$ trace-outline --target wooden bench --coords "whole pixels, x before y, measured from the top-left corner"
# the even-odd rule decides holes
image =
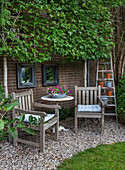
[[[75,133],[77,136],[77,119],[80,118],[97,118],[101,119],[101,133],[103,136],[104,126],[104,103],[101,99],[101,87],[79,87],[75,86]]]
[[[14,145],[16,145],[17,147],[18,142],[25,143],[23,144],[33,145],[37,147],[39,147],[41,152],[44,152],[45,146],[45,131],[49,128],[53,126],[55,126],[55,136],[56,140],[58,140],[59,130],[58,132],[59,124],[59,110],[61,107],[57,105],[49,105],[37,103],[34,103],[33,92],[33,90],[31,89],[29,90],[24,92],[18,93],[12,92],[12,98],[13,100],[17,99],[19,101],[19,105],[15,107],[13,111],[12,110],[13,118],[13,119],[18,117],[23,113],[25,113],[25,117],[24,121],[27,122],[28,122],[30,114],[31,116],[38,118],[36,119],[41,118],[41,122],[40,126],[35,128],[35,130],[39,130],[40,132],[40,143],[37,143],[26,140],[21,139],[17,138],[13,140]],[[44,112],[38,111],[34,111],[34,108],[55,109],[55,114],[47,114]],[[47,121],[48,122],[44,124],[45,121]],[[16,124],[17,123],[12,124],[15,126]]]

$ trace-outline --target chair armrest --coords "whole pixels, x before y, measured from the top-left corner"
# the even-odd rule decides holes
[[[98,97],[100,104],[101,102],[102,107],[106,106],[105,105],[101,98]]]
[[[37,103],[32,103],[32,106],[35,107],[47,108],[52,109],[61,109],[61,106],[57,105],[49,105]]]
[[[47,115],[45,112],[35,111],[29,111],[22,109],[17,109],[16,107],[15,112],[17,112],[22,113],[35,115],[39,115],[43,117]]]

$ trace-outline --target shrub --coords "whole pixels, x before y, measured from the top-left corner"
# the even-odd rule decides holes
[[[117,111],[119,119],[119,121],[125,124],[125,74],[124,72],[124,76],[122,76],[118,84],[116,91],[117,93],[116,92],[117,96],[116,94],[117,104]]]
[[[24,125],[26,124],[23,124],[23,120],[25,119],[25,114],[23,114],[19,117],[21,118],[10,119],[8,115],[10,111],[12,111],[16,105],[19,105],[18,101],[16,100],[13,101],[11,95],[8,95],[8,98],[5,98],[4,95],[4,91],[1,85],[0,88],[0,141],[4,140],[8,138],[9,134],[13,137],[11,138],[16,138],[18,134],[17,133],[16,127],[17,129],[21,129],[26,132],[30,134],[34,135],[36,134],[32,128],[29,128]],[[30,117],[30,124],[36,123],[36,120],[34,123],[34,121],[33,117]],[[16,122],[16,125],[12,127],[10,125],[15,122]]]

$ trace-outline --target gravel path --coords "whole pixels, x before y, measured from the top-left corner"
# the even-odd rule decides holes
[[[17,148],[11,145],[7,142],[1,143],[0,146],[2,146],[2,150],[0,150],[0,170],[28,170],[33,169],[37,170],[52,169],[56,169],[56,168],[64,159],[72,157],[75,154],[80,151],[84,151],[86,149],[93,147],[95,147],[100,144],[100,127],[97,120],[94,121],[93,119],[80,120],[79,123],[78,136],[77,140],[76,140],[74,132],[74,118],[67,118],[67,120],[60,122],[61,125],[68,129],[67,131],[61,131],[59,137],[59,141],[54,141],[53,138],[55,136],[48,134],[46,136],[46,144],[45,153],[40,153],[37,149],[27,145],[19,144]],[[107,144],[112,144],[113,142],[124,141],[125,141],[125,126],[120,124],[119,125],[119,131],[116,121],[114,117],[107,117],[105,120],[104,132],[104,136],[102,139],[102,143]],[[30,136],[27,138],[33,138],[37,140],[36,136],[34,137],[35,136]]]

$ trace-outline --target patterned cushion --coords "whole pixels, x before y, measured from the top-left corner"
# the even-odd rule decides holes
[[[34,117],[38,120],[40,117],[41,116],[29,114],[25,114],[25,117],[24,122],[29,122],[29,117],[30,115]],[[47,114],[47,116],[45,116],[45,121],[47,121],[54,117],[54,114]],[[20,118],[20,117],[21,116],[17,117]]]
[[[87,112],[101,112],[101,107],[98,105],[78,105],[78,112],[82,111]]]

